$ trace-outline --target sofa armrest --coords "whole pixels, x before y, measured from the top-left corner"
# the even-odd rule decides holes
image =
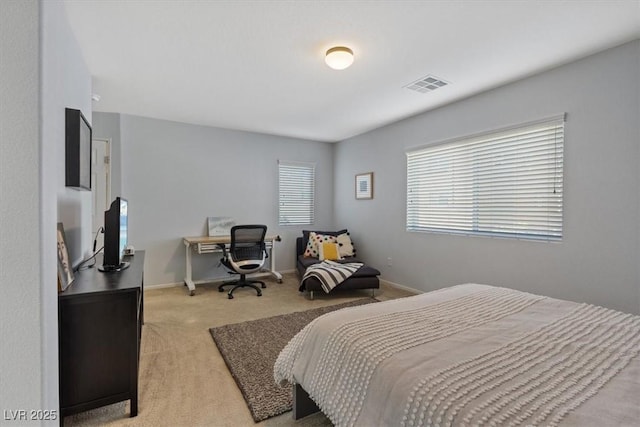
[[[296,259],[298,255],[302,255],[304,252],[305,248],[303,245],[303,237],[297,237],[296,240]]]

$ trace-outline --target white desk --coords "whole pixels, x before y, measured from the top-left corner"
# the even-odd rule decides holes
[[[184,281],[190,292],[191,297],[195,294],[195,284],[192,277],[192,252],[197,252],[198,254],[221,253],[222,251],[219,245],[223,244],[228,247],[231,240],[230,236],[217,236],[215,237],[201,236],[195,237],[184,237],[183,240],[186,250],[186,269]],[[279,235],[267,235],[265,238],[265,244],[266,248],[269,252],[271,268],[269,273],[277,279],[278,283],[282,283],[282,275],[276,269],[276,257],[273,248],[276,242],[282,241]]]

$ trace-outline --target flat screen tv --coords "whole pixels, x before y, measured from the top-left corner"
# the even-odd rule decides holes
[[[103,265],[97,268],[103,272],[111,272],[124,270],[129,267],[129,262],[122,261],[128,244],[128,201],[118,196],[111,204],[109,209],[105,211],[104,224],[104,248]]]
[[[74,109],[66,108],[65,113],[65,139],[66,143],[65,150],[65,186],[80,190],[91,190],[91,159],[92,129],[88,122],[80,110]]]

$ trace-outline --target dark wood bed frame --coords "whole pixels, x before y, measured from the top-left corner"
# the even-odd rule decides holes
[[[293,419],[297,420],[312,414],[320,411],[320,410],[313,400],[309,397],[308,393],[298,384],[293,385]]]

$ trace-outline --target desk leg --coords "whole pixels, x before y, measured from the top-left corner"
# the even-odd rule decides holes
[[[275,244],[275,240],[272,240],[271,245],[271,274],[276,278],[278,283],[282,283],[282,275],[276,269],[276,265]]]
[[[185,284],[189,290],[189,295],[192,296],[195,294],[195,285],[192,279],[192,274],[191,249],[190,244],[185,241],[186,253],[186,274],[184,280]]]

